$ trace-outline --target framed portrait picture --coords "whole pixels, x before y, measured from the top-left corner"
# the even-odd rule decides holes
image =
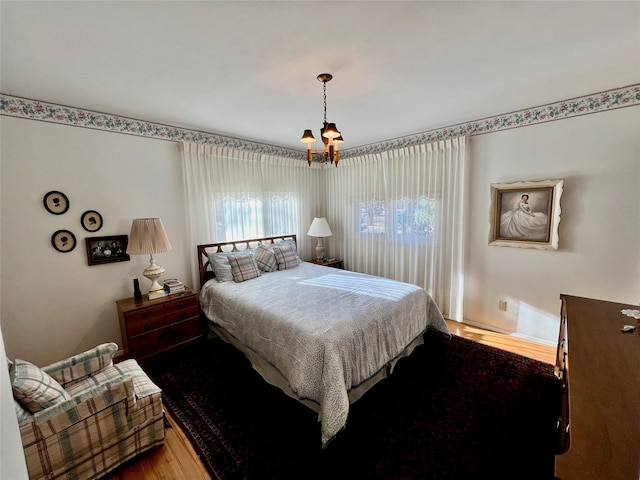
[[[43,199],[44,206],[47,211],[53,214],[58,215],[64,214],[69,208],[69,200],[67,196],[63,193],[59,191],[51,191],[46,193]]]
[[[491,184],[490,230],[489,245],[550,250],[557,250],[559,242],[558,232],[561,212],[560,203],[564,181],[560,179],[530,182],[498,183]]]
[[[58,230],[52,235],[51,240],[52,245],[57,251],[65,253],[72,251],[76,246],[76,237],[71,231],[67,230]]]
[[[102,217],[98,211],[92,210],[87,210],[82,214],[81,219],[81,223],[83,227],[86,231],[93,232],[98,231],[102,227],[103,223]]]
[[[125,261],[129,261],[130,257],[126,252],[128,240],[128,235],[119,235],[115,236],[91,237],[86,238],[86,244],[88,263],[89,266]]]

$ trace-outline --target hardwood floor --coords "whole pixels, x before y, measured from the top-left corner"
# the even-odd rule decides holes
[[[164,408],[168,424],[164,445],[153,449],[145,453],[108,475],[104,480],[211,480],[216,478],[211,477],[183,431],[171,416],[167,408]]]
[[[484,329],[453,321],[447,320],[448,326],[452,334],[471,339],[484,344],[489,345],[547,363],[555,364],[556,348],[529,341],[516,337],[490,331]]]
[[[167,428],[165,445],[148,452],[129,464],[122,467],[106,478],[112,480],[216,480],[216,478],[210,476],[184,433],[167,411],[167,418],[171,428]],[[447,323],[452,334],[460,336],[551,364],[555,362],[556,348],[547,346],[510,336],[447,320]]]

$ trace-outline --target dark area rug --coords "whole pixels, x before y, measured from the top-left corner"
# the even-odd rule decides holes
[[[321,448],[317,414],[263,381],[240,352],[219,339],[205,340],[180,355],[151,366],[148,373],[162,389],[165,403],[185,431],[213,475],[223,479],[314,479],[318,478],[385,479],[553,479],[555,427],[559,390],[550,365],[454,336],[450,340],[437,333],[427,333],[424,345],[399,362],[392,376],[379,383],[352,406],[347,426],[325,449]]]

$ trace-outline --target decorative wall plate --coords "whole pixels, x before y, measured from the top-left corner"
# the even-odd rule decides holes
[[[69,208],[69,202],[68,198],[64,193],[57,191],[50,191],[44,196],[43,201],[45,207],[50,213],[58,215],[64,214]]]
[[[73,250],[76,246],[76,237],[71,231],[67,230],[58,230],[53,234],[51,238],[51,242],[53,246],[57,251],[65,253]]]
[[[88,210],[83,213],[81,218],[81,222],[82,226],[86,231],[93,232],[99,231],[103,224],[103,219],[99,212],[92,210]]]

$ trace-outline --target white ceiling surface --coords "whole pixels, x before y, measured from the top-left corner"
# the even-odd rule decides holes
[[[271,1],[59,2],[4,1],[0,1],[1,53],[0,89],[3,93],[302,150],[306,147],[299,140],[304,128],[312,128],[317,139],[322,122],[322,85],[315,77],[324,71],[335,76],[327,85],[328,120],[337,124],[345,139],[344,148],[355,147],[640,82],[640,2],[589,1],[547,2],[324,1]]]

